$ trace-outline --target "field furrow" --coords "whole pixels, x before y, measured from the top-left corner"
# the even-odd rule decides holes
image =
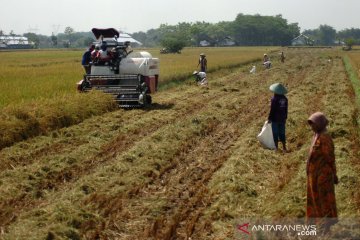
[[[53,139],[53,135],[49,137],[55,143],[50,144],[41,138],[32,140],[27,143],[21,143],[19,148],[30,148],[29,156],[14,155],[12,150],[6,153],[3,161],[5,170],[2,174],[2,178],[7,187],[2,189],[2,197],[0,214],[3,224],[13,219],[18,213],[17,209],[24,211],[19,206],[31,208],[36,204],[38,198],[42,197],[46,192],[64,190],[62,186],[78,180],[83,176],[95,171],[97,167],[102,167],[115,160],[116,156],[126,151],[143,138],[150,135],[163,126],[178,121],[205,107],[205,103],[216,101],[227,93],[223,91],[216,95],[206,89],[191,88],[173,96],[169,96],[163,100],[158,98],[159,103],[150,111],[139,110],[135,111],[127,111],[123,110],[90,120],[77,126],[64,130],[65,139],[58,136]],[[172,101],[179,102],[174,109],[162,110],[155,110],[160,106],[172,106]],[[12,177],[6,176],[18,176],[23,178],[21,184],[12,181]],[[227,84],[228,78],[219,79],[218,84]],[[39,145],[41,150],[35,149],[33,153],[30,144]],[[40,151],[46,148],[58,150],[53,152]],[[199,99],[193,98],[194,94],[200,93]],[[187,99],[186,103],[183,99]]]
[[[347,78],[341,58],[336,51],[327,49],[288,49],[286,62],[282,64],[274,58],[272,69],[266,70],[259,64],[257,74],[249,74],[250,65],[234,70],[222,70],[209,74],[209,88],[202,88],[189,81],[160,92],[154,96],[155,104],[148,109],[119,110],[88,119],[79,124],[19,143],[0,151],[0,238],[9,239],[130,239],[168,240],[175,239],[236,239],[236,224],[240,224],[243,217],[304,217],[306,194],[305,164],[312,134],[306,122],[309,115],[316,111],[323,111],[330,120],[329,130],[334,138],[338,171],[340,182],[336,189],[340,217],[349,216],[360,216],[360,196],[356,190],[360,187],[358,126],[356,125],[357,109],[351,84]],[[262,149],[256,138],[269,113],[271,93],[268,88],[274,82],[283,82],[288,89],[289,111],[287,130],[288,154]]]

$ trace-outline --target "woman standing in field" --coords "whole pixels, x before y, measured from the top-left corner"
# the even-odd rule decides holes
[[[314,132],[314,136],[312,142],[309,156],[306,167],[307,179],[307,209],[306,214],[308,221],[322,224],[326,231],[328,231],[331,225],[337,222],[337,211],[335,197],[335,189],[334,184],[338,184],[338,180],[336,172],[334,146],[331,136],[327,132],[326,126],[328,125],[328,121],[324,114],[320,112],[316,112],[309,117],[308,122]]]
[[[284,152],[287,152],[286,143],[285,131],[285,127],[288,111],[288,101],[285,95],[287,93],[287,89],[280,83],[275,83],[270,86],[270,90],[275,93],[271,100],[271,107],[270,112],[268,118],[268,123],[272,123],[271,124],[273,135],[275,145],[277,151],[278,149],[278,145],[279,139],[282,143]]]

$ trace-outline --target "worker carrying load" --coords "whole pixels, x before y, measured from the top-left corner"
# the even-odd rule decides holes
[[[203,72],[194,71],[193,74],[195,77],[195,79],[198,85],[203,86],[207,86],[208,84],[206,76],[206,74],[207,73]]]

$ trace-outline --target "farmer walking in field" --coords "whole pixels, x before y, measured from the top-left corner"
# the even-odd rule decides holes
[[[271,107],[270,112],[268,118],[268,123],[271,123],[273,135],[275,146],[275,150],[278,151],[278,144],[279,140],[282,142],[283,152],[287,152],[286,144],[285,127],[288,111],[288,100],[285,95],[287,93],[287,89],[280,83],[275,83],[270,86],[270,90],[275,93],[271,100]]]
[[[328,121],[324,114],[320,112],[316,112],[309,117],[308,122],[314,133],[306,166],[307,180],[307,204],[306,215],[309,222],[321,224],[325,232],[329,231],[331,225],[337,223],[337,212],[335,196],[335,189],[334,185],[338,183],[338,179],[336,171],[334,148],[334,145],[331,137],[327,132],[326,126],[328,125]]]
[[[197,66],[201,65],[200,66],[200,72],[205,72],[206,74],[207,66],[207,62],[206,55],[203,53],[201,53],[200,56],[199,61]]]

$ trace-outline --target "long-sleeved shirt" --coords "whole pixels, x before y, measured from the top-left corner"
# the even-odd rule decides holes
[[[271,108],[268,119],[269,120],[273,122],[285,123],[287,118],[288,110],[288,102],[287,98],[283,95],[280,95],[276,94],[272,97],[271,102]]]
[[[83,54],[82,61],[82,65],[89,65],[89,64],[91,61],[91,50],[89,49]]]

